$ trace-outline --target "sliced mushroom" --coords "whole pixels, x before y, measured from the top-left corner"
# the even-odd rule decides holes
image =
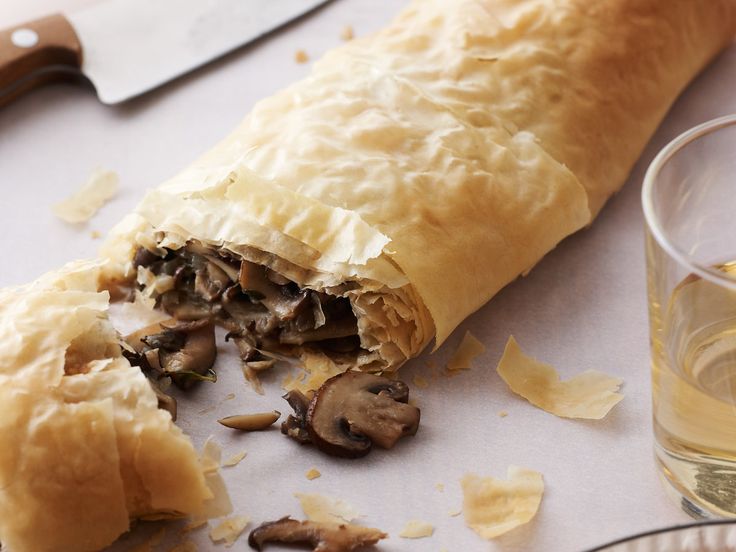
[[[348,371],[329,379],[318,389],[310,403],[306,418],[306,425],[311,441],[321,450],[332,455],[353,458],[363,456],[369,452],[373,443],[382,448],[388,449],[393,447],[400,437],[416,434],[420,419],[420,409],[407,404],[409,391],[408,386],[400,381],[393,381],[381,376],[355,371]]]
[[[206,263],[195,272],[194,291],[204,299],[209,302],[217,300],[232,282],[226,272],[215,263],[208,259]]]
[[[275,271],[267,268],[266,273],[267,278],[277,285],[286,285],[290,283],[289,279]]]
[[[211,321],[204,319],[192,322],[180,322],[173,319],[143,328],[126,337],[126,341],[138,355],[140,364],[145,368],[169,376],[177,386],[184,389],[189,388],[198,380],[214,380],[212,369],[216,356],[216,349],[214,325]]]
[[[270,358],[272,359],[255,360],[246,362],[246,367],[257,373],[263,372],[272,368],[276,364],[276,359]]]
[[[218,266],[228,277],[233,282],[237,282],[239,275],[239,263],[228,257],[225,258],[211,254],[206,254],[205,257],[212,263]],[[232,265],[234,261],[236,265]]]
[[[232,340],[235,344],[238,350],[240,358],[243,362],[243,373],[246,379],[251,386],[258,394],[263,395],[264,393],[262,385],[260,381],[259,374],[273,367],[277,359],[265,357],[257,347],[255,340],[250,334],[244,334],[240,331],[232,331],[225,335],[226,342]]]
[[[308,433],[306,419],[309,406],[309,400],[304,394],[297,390],[291,390],[282,397],[287,401],[294,411],[294,415],[290,414],[281,426],[281,432],[303,444],[310,442],[309,431]]]
[[[143,353],[147,346],[144,340],[147,336],[156,334],[162,332],[164,329],[161,323],[155,323],[144,327],[124,337],[125,342],[135,353],[139,354]]]
[[[271,412],[229,416],[218,420],[219,423],[227,427],[243,431],[258,431],[265,430],[276,422],[280,418],[281,413],[275,410]]]
[[[175,398],[162,391],[157,384],[149,379],[149,381],[156,395],[158,402],[158,408],[169,412],[174,422],[177,418],[177,402]]]
[[[252,531],[249,536],[248,542],[251,547],[259,551],[263,549],[263,545],[267,542],[276,542],[292,544],[301,544],[311,546],[314,552],[350,552],[362,547],[375,544],[380,540],[386,538],[387,534],[377,529],[358,526],[357,525],[295,520],[287,516],[276,521],[263,523]]]
[[[131,365],[141,367],[144,371],[153,369],[156,372],[160,372],[161,368],[157,350],[145,350],[147,346],[143,339],[147,336],[162,331],[163,327],[158,323],[143,328],[124,338],[122,345],[123,349],[123,355],[130,361]],[[165,393],[156,381],[149,375],[148,380],[158,399],[158,408],[168,411],[172,415],[172,420],[176,421],[177,415],[177,402],[175,398]]]
[[[279,324],[279,320],[262,304],[253,302],[249,297],[241,292],[237,286],[233,286],[224,292],[222,296],[222,305],[226,313],[231,317],[235,324],[229,324],[228,326],[236,327],[241,330],[254,329],[257,327],[260,333],[267,333],[277,328]]]
[[[310,289],[303,289],[295,282],[269,267],[275,259],[256,257],[260,262],[252,262],[224,249],[192,241],[176,250],[150,244],[136,252],[136,263],[154,275],[153,280],[148,273],[145,285],[155,287],[153,295],[157,300],[158,306],[178,320],[212,320],[224,326],[236,340],[242,359],[248,363],[247,373],[257,389],[256,374],[260,368],[251,362],[265,360],[252,351],[275,353],[292,357],[305,345],[312,345],[331,355],[351,355],[360,351],[361,346],[355,314],[349,299]],[[154,369],[156,362],[151,353],[145,353]]]
[[[169,350],[163,347],[159,349],[159,356],[163,372],[171,377],[173,382],[182,389],[190,388],[195,383],[201,380],[214,381],[215,377],[212,370],[217,354],[214,325],[211,321],[203,319],[197,322],[189,324],[179,323],[175,326],[166,328],[165,332],[184,333],[185,337],[183,346],[177,350]]]
[[[245,379],[251,386],[255,392],[261,395],[265,395],[259,374],[271,368],[276,364],[276,359],[264,359],[264,360],[245,361],[242,368]],[[263,356],[258,353],[258,357]]]
[[[348,299],[341,297],[332,297],[314,292],[310,292],[312,308],[295,319],[286,322],[282,331],[279,336],[280,341],[285,344],[296,345],[301,345],[305,343],[330,340],[358,335],[357,320]],[[319,309],[314,308],[318,303]]]
[[[327,323],[315,329],[298,329],[291,325],[287,325],[281,333],[279,338],[282,343],[292,345],[301,345],[308,342],[313,342],[346,337],[353,336],[358,333],[357,321],[354,316],[350,318],[347,317],[335,320],[331,320]]]
[[[208,319],[216,315],[222,310],[222,306],[218,303],[212,303],[204,301],[197,295],[181,289],[175,289],[164,293],[160,296],[160,306],[165,312],[179,320],[190,321],[194,321],[202,319]]]
[[[136,268],[139,266],[148,266],[163,259],[160,256],[153,252],[143,247],[139,247],[136,252],[133,259],[133,267]]]
[[[279,285],[273,282],[268,276],[266,267],[248,261],[242,260],[240,269],[239,280],[241,288],[253,298],[261,302],[267,309],[281,320],[290,320],[296,317],[309,303],[309,295],[306,290],[295,289],[295,293],[290,293],[288,285]]]
[[[320,327],[325,325],[326,321],[326,317],[324,311],[322,307],[322,300],[319,294],[315,292],[310,295],[311,300],[312,304],[312,317],[314,321],[314,329],[320,328]]]
[[[280,287],[267,277],[266,269],[262,266],[242,259],[239,274],[239,282],[242,289],[258,299],[262,299],[267,296],[280,294]]]
[[[409,389],[405,383],[362,372],[348,371],[329,379],[321,386],[310,400],[299,391],[293,390],[283,396],[295,411],[281,425],[281,432],[301,443],[312,442],[322,451],[335,456],[355,458],[368,454],[373,443],[382,448],[392,448],[398,439],[406,435],[414,435],[419,427],[420,409],[407,404]]]
[[[187,335],[185,331],[178,331],[160,324],[160,329],[156,332],[147,333],[141,340],[149,350],[158,349],[163,349],[167,351],[177,351],[183,348],[187,340]]]

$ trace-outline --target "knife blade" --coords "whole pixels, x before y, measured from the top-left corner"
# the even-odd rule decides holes
[[[81,72],[94,85],[99,99],[106,104],[115,104],[140,95],[227,53],[253,41],[316,9],[331,0],[104,0],[65,16],[57,14],[0,31],[0,105],[30,89],[46,82]]]

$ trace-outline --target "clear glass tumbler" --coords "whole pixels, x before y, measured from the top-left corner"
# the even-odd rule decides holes
[[[667,486],[687,512],[697,517],[736,517],[736,115],[716,119],[688,131],[666,146],[651,164],[645,177],[642,195],[646,227],[646,250],[652,363],[653,415],[656,459]]]

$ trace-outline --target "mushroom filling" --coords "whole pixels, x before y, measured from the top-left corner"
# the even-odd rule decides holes
[[[335,523],[311,521],[297,521],[287,516],[276,521],[266,522],[251,531],[248,542],[251,547],[259,551],[263,549],[266,543],[273,542],[308,545],[316,552],[351,552],[358,549],[375,544],[379,541],[388,537],[386,533],[374,528],[364,527],[347,523]]]
[[[295,411],[282,423],[281,432],[303,444],[311,442],[326,454],[350,458],[358,458],[369,453],[373,444],[385,449],[391,449],[401,437],[416,434],[420,420],[420,409],[408,404],[409,388],[405,383],[372,374],[349,370],[326,380],[310,399],[297,390],[292,390],[283,396]]]
[[[236,258],[228,252],[210,249],[191,243],[178,250],[165,249],[166,255],[161,257],[143,248],[138,249],[134,259],[134,266],[147,268],[159,281],[166,281],[165,290],[157,297],[157,305],[178,320],[185,321],[211,319],[228,330],[227,339],[235,342],[243,362],[257,370],[265,368],[276,362],[262,353],[268,352],[292,355],[302,346],[316,347],[329,355],[344,354],[356,354],[361,350],[356,319],[348,299],[305,288],[264,266]]]
[[[212,369],[217,355],[214,324],[206,319],[189,322],[180,322],[173,319],[142,328],[124,338],[123,355],[130,361],[131,365],[138,366],[149,379],[158,399],[159,407],[170,412],[176,421],[176,400],[165,393],[159,386],[159,381],[168,378],[179,388],[188,389],[200,381],[216,381],[216,375]]]

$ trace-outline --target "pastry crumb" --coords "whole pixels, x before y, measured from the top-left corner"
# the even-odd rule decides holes
[[[457,373],[461,370],[466,370],[471,368],[473,359],[482,354],[486,351],[485,346],[467,330],[461,342],[447,364],[447,373],[453,375]]]
[[[210,539],[214,542],[224,541],[226,546],[229,547],[233,545],[243,532],[250,521],[248,517],[244,516],[231,516],[233,517],[223,519],[219,524],[211,529],[209,533]]]
[[[502,418],[504,418],[508,416],[508,412],[504,410],[502,410],[498,412],[498,416]]]
[[[205,415],[214,411],[217,407],[217,405],[211,405],[209,406],[204,408],[196,412],[200,416]]]
[[[349,41],[353,39],[355,35],[354,34],[354,30],[352,26],[350,25],[345,25],[341,31],[340,36],[341,39],[345,41]]]
[[[320,477],[321,476],[321,472],[315,468],[312,468],[307,471],[305,475],[308,480],[312,480]]]
[[[206,440],[202,448],[202,452],[200,454],[200,462],[203,472],[208,473],[218,472],[221,462],[221,446],[215,441],[213,436],[209,436]]]
[[[400,537],[413,539],[424,538],[432,536],[434,531],[434,526],[427,522],[420,520],[412,520],[408,521],[399,535]]]
[[[245,363],[241,367],[243,375],[246,381],[256,393],[260,395],[264,395],[263,387],[257,372]]]
[[[428,387],[429,383],[426,378],[423,377],[418,375],[414,375],[413,382],[416,387],[421,388],[423,389]]]
[[[512,391],[525,399],[535,406],[560,417],[570,418],[603,419],[615,405],[623,399],[623,395],[617,392],[624,381],[595,370],[587,370],[563,382],[555,368],[524,354],[513,336],[510,335],[502,357],[497,366],[497,372]]]
[[[444,487],[445,487],[443,483],[437,483],[435,486],[436,490],[439,492],[444,492]]]
[[[94,216],[100,208],[114,196],[119,186],[118,176],[115,172],[98,168],[94,170],[86,182],[68,198],[52,206],[52,213],[67,223],[75,224],[86,222]]]
[[[483,477],[473,474],[466,474],[461,481],[463,496],[463,509],[466,524],[484,539],[492,539],[530,521],[537,513],[543,496],[544,486],[542,475],[534,470],[514,466],[510,466],[507,471],[507,480],[490,477]]]
[[[100,239],[102,236],[101,232],[100,232],[96,230],[92,230],[90,233],[90,237],[93,239]]]
[[[294,495],[299,501],[303,511],[309,521],[335,523],[339,524],[344,523],[349,523],[360,516],[360,513],[353,507],[344,501],[336,498],[317,494],[295,493]]]
[[[299,358],[303,368],[299,373],[293,374],[288,374],[281,383],[281,387],[286,391],[297,390],[303,393],[309,397],[328,379],[342,373],[348,369],[347,365],[336,363],[326,355],[320,352],[310,352],[304,351]]]
[[[309,56],[305,50],[301,49],[300,49],[295,52],[294,58],[297,63],[302,64],[307,63],[309,60]]]
[[[222,462],[222,467],[233,467],[237,465],[246,457],[247,453],[246,451],[242,451],[231,456]]]

